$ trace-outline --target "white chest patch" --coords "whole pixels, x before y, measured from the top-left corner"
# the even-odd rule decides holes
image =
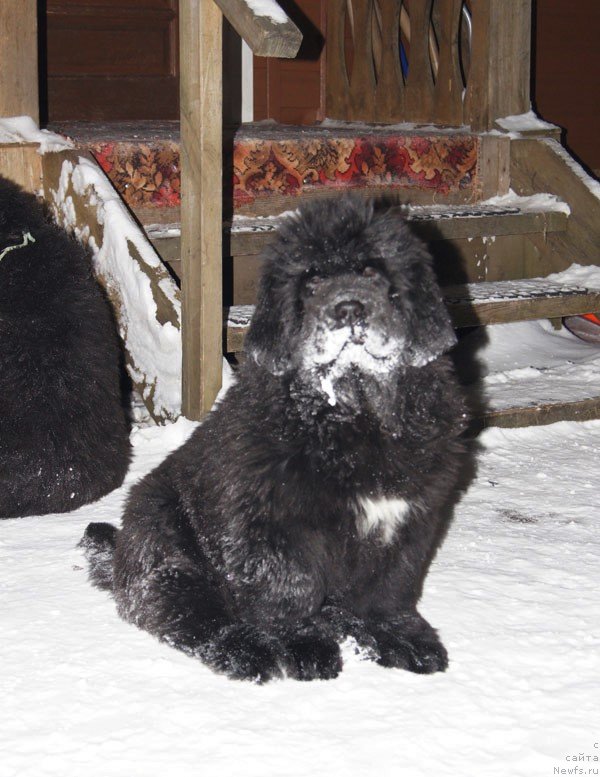
[[[392,541],[399,526],[404,522],[410,509],[410,503],[401,498],[388,498],[384,497],[376,499],[365,497],[359,497],[358,502],[361,508],[358,519],[358,531],[364,537],[376,530],[380,531],[382,543],[387,544]]]

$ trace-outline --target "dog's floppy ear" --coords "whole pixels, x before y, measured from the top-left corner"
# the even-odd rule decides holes
[[[281,375],[289,370],[291,362],[291,320],[295,307],[295,300],[287,300],[286,286],[277,280],[276,273],[263,271],[255,310],[244,345],[244,352],[258,364],[274,375]]]
[[[409,298],[406,307],[406,342],[405,357],[408,364],[418,367],[424,366],[452,348],[456,343],[456,336],[433,271],[428,262],[421,265],[415,273],[416,278],[412,287],[416,292],[409,290]]]
[[[390,229],[388,234],[395,237],[393,248],[388,239],[384,252],[388,261],[388,269],[394,289],[393,294],[394,303],[401,311],[404,319],[405,335],[404,361],[407,365],[420,367],[432,361],[456,345],[456,336],[433,269],[431,256],[421,241],[411,233],[406,223],[395,217],[395,229]]]

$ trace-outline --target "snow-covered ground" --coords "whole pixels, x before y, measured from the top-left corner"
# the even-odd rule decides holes
[[[189,434],[194,425],[182,419],[170,426],[137,428],[134,432],[135,459],[125,486],[101,501],[71,514],[0,522],[2,637],[0,643],[0,777],[185,777],[192,775],[262,777],[371,777],[544,777],[551,774],[600,774],[600,692],[600,544],[598,516],[600,473],[600,422],[562,423],[547,427],[483,433],[477,478],[456,510],[454,522],[428,576],[421,611],[440,631],[451,657],[446,674],[419,676],[362,662],[347,646],[345,670],[336,681],[306,683],[283,681],[260,687],[228,681],[118,619],[110,597],[88,585],[83,559],[76,545],[89,520],[118,521],[128,486],[153,467]],[[555,354],[576,353],[589,367],[600,352],[534,323],[493,330],[487,357],[488,380],[537,360],[544,341],[543,361],[548,366]]]

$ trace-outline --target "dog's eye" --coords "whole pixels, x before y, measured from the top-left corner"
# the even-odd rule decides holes
[[[374,267],[370,265],[366,265],[363,270],[362,273],[364,277],[375,277],[379,275],[379,271]]]
[[[316,274],[314,274],[309,277],[305,283],[305,287],[309,292],[313,292],[323,280],[323,278]]]

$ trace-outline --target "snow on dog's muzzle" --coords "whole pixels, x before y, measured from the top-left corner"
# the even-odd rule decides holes
[[[397,365],[403,341],[400,318],[389,297],[390,284],[384,276],[347,273],[342,275],[314,280],[304,301],[303,311],[302,364],[305,370],[315,369],[330,372],[333,379],[351,370],[372,374],[388,372]]]

